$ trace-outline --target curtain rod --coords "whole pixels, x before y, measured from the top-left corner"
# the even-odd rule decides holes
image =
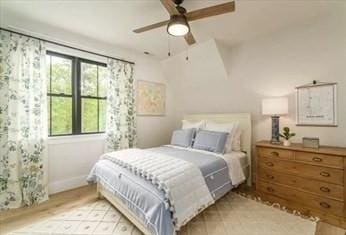
[[[8,32],[17,34],[23,36],[29,37],[35,39],[53,44],[64,47],[80,51],[95,55],[112,59],[120,61],[125,62],[132,64],[136,64],[134,62],[114,57],[109,56],[94,52],[82,49],[64,44],[41,38],[18,32],[0,27],[0,30],[3,30]]]

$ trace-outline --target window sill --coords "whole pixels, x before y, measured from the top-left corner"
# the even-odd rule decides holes
[[[71,143],[86,142],[98,140],[104,140],[106,139],[106,135],[105,133],[102,133],[98,134],[90,134],[78,135],[62,136],[58,136],[48,137],[48,143],[49,145],[60,144]]]

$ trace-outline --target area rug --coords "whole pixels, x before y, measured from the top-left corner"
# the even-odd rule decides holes
[[[313,218],[304,218],[287,212],[270,205],[256,201],[235,193],[229,193],[203,212],[182,228],[178,235],[299,235],[314,235],[315,231],[316,223]],[[60,214],[43,221],[38,222],[10,233],[12,235],[35,235],[40,234],[51,235],[49,234],[60,235],[76,234],[85,235],[93,234],[106,235],[138,235],[142,233],[116,209],[109,203],[105,200],[100,200]]]

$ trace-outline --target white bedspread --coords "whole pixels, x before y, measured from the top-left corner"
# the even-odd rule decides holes
[[[247,161],[246,154],[242,152],[232,152],[220,156],[226,161],[226,162],[229,168],[229,172],[232,183],[233,186],[237,186],[242,183],[246,180],[246,177],[243,170],[247,170],[248,165]]]
[[[135,174],[148,180],[155,184],[164,191],[171,210],[173,213],[173,218],[175,222],[175,227],[179,228],[182,226],[195,216],[202,210],[212,204],[214,201],[209,191],[202,174],[199,168],[188,162],[180,159],[173,158],[164,154],[155,153],[150,151],[138,149],[128,149],[115,152],[107,153],[100,157],[103,159],[107,159],[129,170]]]
[[[234,151],[229,153],[223,154],[215,153],[197,149],[192,148],[188,148],[171,145],[167,145],[167,146],[179,149],[183,149],[183,150],[199,152],[209,154],[223,158],[226,162],[229,169],[229,176],[232,182],[232,186],[237,186],[242,183],[246,180],[246,175],[245,177],[244,170],[248,165],[247,161],[246,154],[242,152],[238,152]]]

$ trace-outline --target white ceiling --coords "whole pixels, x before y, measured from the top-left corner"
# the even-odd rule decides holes
[[[2,26],[12,25],[21,28],[27,28],[28,22],[32,22],[31,30],[35,29],[37,33],[46,33],[38,27],[34,27],[35,23],[55,28],[125,48],[133,49],[140,52],[148,51],[158,58],[163,58],[167,57],[168,37],[165,27],[139,34],[132,33],[133,29],[168,19],[168,14],[158,0],[136,0],[80,1],[76,0],[72,1],[65,0],[57,1],[50,0],[42,1],[14,1],[2,1],[0,3],[0,18]],[[308,23],[315,19],[324,15],[331,14],[339,8],[345,9],[345,0],[329,1],[303,0],[298,1],[286,0],[274,0],[270,1],[260,0],[237,0],[236,5],[236,12],[191,22],[191,29],[197,42],[202,42],[211,38],[215,38],[230,46],[283,28],[293,24]],[[185,0],[183,6],[189,11],[225,2],[228,0]],[[173,54],[185,50],[187,46],[183,39],[170,37],[170,42]],[[25,19],[26,24],[21,25],[23,21],[16,21],[16,17]]]

